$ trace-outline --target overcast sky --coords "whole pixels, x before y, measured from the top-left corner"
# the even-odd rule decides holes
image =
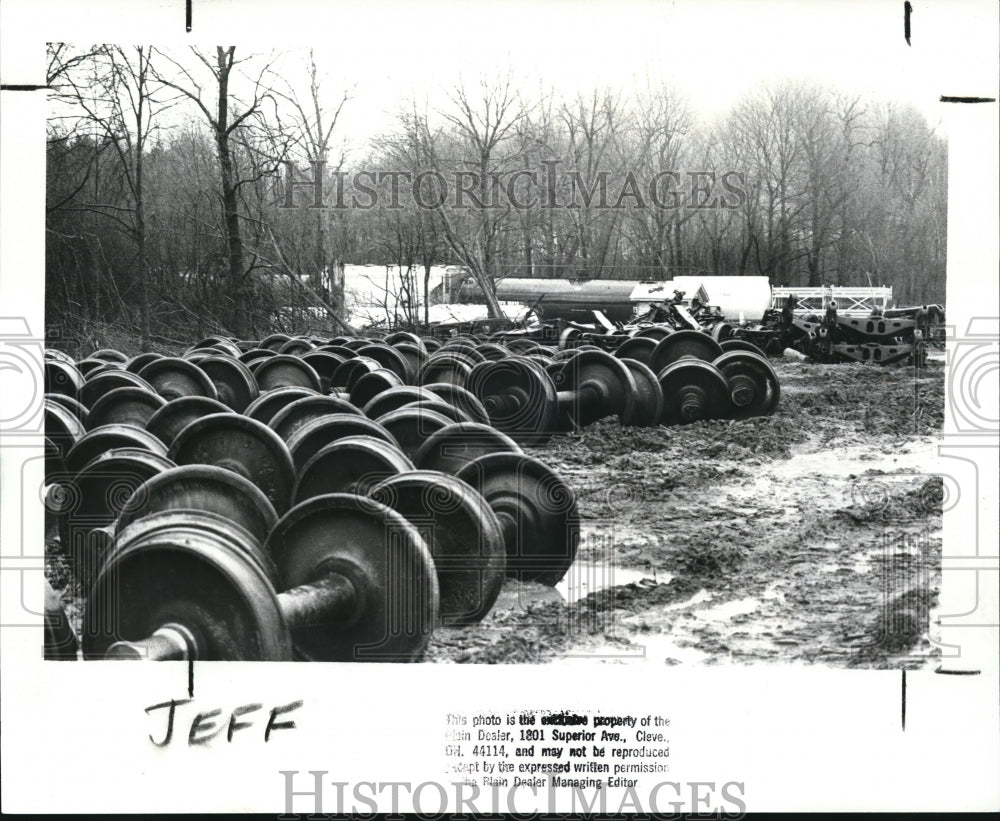
[[[344,119],[350,132],[365,132],[388,119],[401,101],[412,95],[433,101],[460,75],[471,79],[509,65],[530,91],[544,84],[569,97],[576,91],[606,85],[628,90],[647,76],[663,78],[685,94],[706,121],[725,113],[742,95],[763,83],[794,77],[915,105],[933,122],[942,116],[941,94],[968,94],[970,66],[966,61],[978,42],[996,41],[996,33],[982,4],[915,2],[910,47],[903,40],[903,2],[765,2],[593,2],[545,0],[532,3],[438,3],[382,4],[337,13],[329,32],[314,43],[331,87],[357,81],[357,94]]]
[[[341,133],[357,143],[387,129],[400,105],[414,96],[435,105],[460,76],[471,80],[510,67],[528,93],[551,87],[566,98],[599,85],[629,90],[648,76],[661,77],[685,95],[705,122],[725,113],[742,95],[763,83],[796,78],[917,106],[933,124],[943,116],[939,95],[996,95],[996,62],[984,66],[981,55],[999,53],[993,0],[913,0],[912,47],[904,43],[902,0],[789,0],[708,2],[692,0],[541,0],[506,2],[439,0],[435,2],[263,2],[259,0],[199,0],[194,5],[194,32],[185,35],[180,2],[93,0],[81,21],[79,4],[66,0],[45,0],[26,8],[50,10],[45,16],[29,11],[17,22],[27,29],[25,38],[6,38],[8,65],[20,46],[30,54],[32,37],[73,42],[151,42],[183,50],[185,44],[235,43],[242,52],[314,46],[331,102],[340,88],[355,85],[354,98],[344,112]]]

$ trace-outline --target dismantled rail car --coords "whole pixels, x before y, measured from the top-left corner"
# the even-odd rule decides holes
[[[893,308],[891,286],[798,288],[772,287],[766,277],[694,276],[663,281],[505,278],[496,282],[499,299],[527,304],[534,323],[507,333],[559,340],[562,348],[590,344],[613,350],[624,340],[635,337],[659,338],[674,331],[691,330],[706,332],[717,341],[741,340],[774,355],[791,348],[821,362],[925,363],[927,345],[943,342],[944,306],[937,304]],[[467,298],[477,299],[478,287],[467,283],[460,292]]]

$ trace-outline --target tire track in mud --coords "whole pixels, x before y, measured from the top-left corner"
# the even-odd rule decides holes
[[[577,563],[604,568],[591,592],[565,600],[551,590],[509,581],[502,599],[483,623],[461,631],[438,631],[432,642],[428,660],[497,663],[603,658],[608,661],[701,664],[779,662],[828,664],[836,666],[924,666],[936,655],[929,639],[929,621],[940,579],[940,505],[926,504],[926,490],[943,414],[942,371],[913,375],[905,370],[779,363],[784,403],[775,416],[738,422],[716,421],[676,428],[626,429],[609,420],[552,441],[535,453],[561,473],[577,494],[584,529]],[[864,495],[865,486],[889,482],[877,500]],[[635,581],[615,585],[615,575]]]

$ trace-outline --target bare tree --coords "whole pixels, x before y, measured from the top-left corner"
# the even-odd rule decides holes
[[[49,76],[52,83],[58,78],[60,95],[84,114],[86,121],[115,152],[126,188],[125,198],[116,202],[81,202],[77,207],[99,212],[131,237],[136,245],[135,280],[138,285],[142,340],[148,346],[150,338],[150,307],[148,286],[145,160],[156,117],[175,103],[154,83],[151,46],[130,47],[102,46],[79,55],[59,47],[50,52]],[[85,77],[79,77],[78,69],[85,66],[91,70]]]
[[[423,271],[423,321],[427,322],[431,268],[454,264],[469,270],[494,317],[501,313],[494,291],[495,278],[517,271],[530,275],[669,276],[679,270],[767,274],[775,284],[892,284],[900,300],[943,300],[947,178],[945,143],[917,112],[812,86],[785,83],[745,96],[721,122],[699,124],[667,84],[648,82],[631,95],[601,88],[566,100],[543,90],[529,101],[508,76],[458,85],[440,112],[413,104],[400,114],[394,133],[374,135],[372,154],[357,163],[337,144],[349,91],[326,100],[315,56],[310,54],[301,84],[278,79],[276,57],[238,54],[233,47],[165,53],[142,48],[91,47],[80,49],[52,44],[47,75],[52,89],[47,145],[46,306],[56,324],[100,336],[106,323],[136,323],[146,343],[153,336],[291,328],[329,316],[341,328],[343,304],[327,292],[322,272],[343,262],[375,264],[394,273],[384,285],[390,321],[418,322],[421,267]],[[285,157],[325,164],[324,185],[359,170],[423,180],[415,202],[379,196],[370,207],[282,208],[288,182]],[[737,207],[667,208],[632,201],[633,187],[673,171],[671,190],[690,201],[688,170],[737,171],[741,176]],[[556,204],[532,208],[510,201],[512,179],[520,199],[530,193]],[[191,117],[160,116],[165,107],[180,102]]]
[[[684,266],[684,245],[682,239],[682,226],[696,215],[703,216],[704,211],[682,207],[677,189],[682,179],[680,171],[691,154],[686,141],[693,128],[693,117],[687,103],[674,89],[647,78],[646,85],[638,95],[634,120],[625,141],[629,167],[648,183],[645,195],[649,201],[641,208],[633,208],[626,211],[627,223],[622,229],[632,236],[637,247],[637,260],[642,266],[643,276],[667,276],[669,271]],[[713,166],[703,164],[697,167],[706,168]]]
[[[309,96],[305,99],[290,85],[279,95],[288,101],[293,111],[294,124],[300,135],[298,143],[302,153],[314,172],[325,176],[330,163],[337,125],[345,105],[350,101],[353,88],[342,90],[333,108],[326,108],[323,103],[322,83],[312,48],[308,54]],[[314,211],[315,239],[311,257],[311,279],[315,288],[324,290],[325,282],[339,281],[334,294],[326,293],[327,299],[337,306],[338,314],[342,313],[344,296],[343,283],[335,274],[341,262],[341,256],[334,253],[330,240],[328,226],[331,210],[321,208]],[[346,158],[342,149],[331,170],[340,173]],[[324,280],[322,272],[328,272],[329,279]]]
[[[616,184],[625,177],[627,161],[621,142],[627,123],[625,104],[620,93],[607,89],[595,89],[588,95],[580,94],[570,103],[564,105],[560,114],[568,136],[568,163],[571,180],[570,207],[566,209],[577,245],[576,252],[586,273],[602,275],[611,266],[623,213],[614,207],[608,196],[614,197]]]
[[[426,115],[417,113],[416,106],[403,123],[410,147],[419,167],[436,171],[469,174],[476,196],[470,196],[472,214],[467,216],[448,207],[443,195],[433,210],[438,218],[442,237],[459,262],[468,268],[483,292],[489,316],[498,319],[503,313],[495,294],[495,278],[500,272],[497,267],[497,254],[501,237],[511,212],[510,203],[495,203],[495,177],[516,158],[506,149],[508,142],[516,147],[516,128],[526,114],[509,73],[497,81],[481,78],[474,92],[461,82],[450,95],[451,108],[439,113],[450,128],[446,133],[433,133]]]
[[[793,270],[793,227],[804,204],[799,191],[803,146],[797,131],[795,115],[799,112],[807,91],[800,86],[786,85],[775,88],[765,88],[741,101],[730,116],[727,135],[736,161],[746,168],[750,182],[744,207],[747,253],[753,256],[758,272],[771,277],[775,283],[785,283]]]
[[[263,123],[265,104],[274,103],[274,96],[264,79],[272,80],[273,58],[267,60],[249,81],[249,97],[242,102],[235,89],[237,79],[242,79],[234,70],[240,65],[252,62],[254,57],[236,60],[236,46],[217,46],[212,58],[193,47],[190,51],[208,71],[212,81],[212,98],[206,99],[201,85],[190,70],[168,55],[163,55],[177,70],[177,75],[169,78],[158,72],[157,79],[164,85],[181,93],[195,104],[206,120],[212,132],[218,156],[227,254],[227,277],[232,307],[230,323],[237,336],[246,337],[250,329],[250,291],[247,280],[249,269],[245,266],[243,233],[239,208],[240,188],[259,179],[261,175],[275,172],[281,157],[273,157],[270,167],[243,176],[235,157],[234,144],[239,129]]]

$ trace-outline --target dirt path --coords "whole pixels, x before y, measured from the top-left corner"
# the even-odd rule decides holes
[[[736,422],[701,423],[681,428],[624,429],[611,420],[554,440],[532,452],[558,470],[577,493],[584,528],[577,562],[558,589],[510,582],[488,619],[471,629],[438,631],[431,645],[429,660],[468,662],[527,662],[601,657],[612,663],[698,664],[780,662],[872,667],[933,665],[935,652],[929,636],[940,576],[942,482],[933,475],[943,415],[943,369],[936,362],[918,376],[909,369],[777,362],[783,397],[775,416]]]

